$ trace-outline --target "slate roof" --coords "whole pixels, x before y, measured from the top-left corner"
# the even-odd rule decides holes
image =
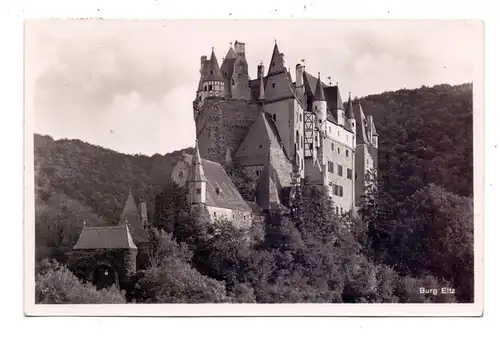
[[[342,100],[340,94],[339,87],[337,86],[329,86],[324,89],[327,103],[328,109],[333,110],[344,110],[344,108]]]
[[[119,225],[123,225],[127,224],[135,243],[140,243],[149,241],[149,236],[142,223],[139,216],[138,210],[131,192],[129,190],[129,194],[122,212],[120,220]]]
[[[347,105],[346,116],[347,119],[355,119],[354,114],[352,102],[350,93],[349,92],[349,97]]]
[[[323,89],[320,77],[320,75],[318,72],[318,77],[316,85],[315,93],[314,98],[315,101],[326,101],[324,91],[324,87]]]
[[[73,249],[75,250],[88,249],[137,249],[129,230],[125,224],[120,226],[89,227],[84,227],[81,232],[78,240]]]
[[[221,73],[217,59],[213,50],[212,51],[211,56],[208,62],[208,66],[207,69],[205,69],[202,81],[219,81],[223,82],[222,74]]]
[[[367,119],[362,108],[361,104],[358,102],[354,108],[354,114],[356,121],[356,143],[359,144],[368,144],[368,139],[366,133],[366,125]]]
[[[192,159],[191,168],[194,169],[190,171],[189,180],[190,181],[197,182],[201,182],[206,181],[206,177],[205,176],[203,167],[201,164],[201,157],[199,151],[198,142],[196,139],[195,150],[195,155]]]
[[[263,164],[269,152],[269,147],[280,149],[282,148],[281,141],[278,131],[275,124],[268,113],[260,112],[258,117],[252,125],[240,146],[236,154],[236,159],[237,157],[242,165],[258,165]],[[262,144],[262,148],[258,147]]]
[[[246,203],[223,168],[219,163],[210,161],[202,158],[201,160],[207,182],[206,203],[209,206],[239,210],[243,212],[251,212],[250,208]],[[184,154],[184,161],[190,164],[192,163],[192,155]],[[219,190],[219,195],[216,191],[217,187]]]
[[[304,71],[303,78],[304,82],[305,92],[309,100],[313,100],[314,96],[317,86],[317,78],[308,73],[308,72]],[[329,87],[322,82],[321,83],[323,87],[324,88]]]

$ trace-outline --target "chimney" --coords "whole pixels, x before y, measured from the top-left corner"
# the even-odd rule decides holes
[[[204,65],[207,60],[207,56],[206,55],[202,55],[204,56],[201,56],[200,63],[200,74],[202,74]]]
[[[297,88],[301,88],[303,85],[303,78],[304,66],[300,63],[296,65],[296,86]]]
[[[236,54],[245,58],[245,43],[241,42],[235,41],[234,48]]]
[[[258,65],[257,70],[257,78],[260,79],[261,75],[263,78],[264,72],[264,66],[262,62]]]

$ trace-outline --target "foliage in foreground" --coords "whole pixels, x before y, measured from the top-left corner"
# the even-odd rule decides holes
[[[107,289],[97,290],[91,283],[82,283],[69,269],[55,261],[44,260],[38,267],[35,282],[35,302],[39,304],[117,304],[126,303],[125,297],[125,293],[114,287]]]

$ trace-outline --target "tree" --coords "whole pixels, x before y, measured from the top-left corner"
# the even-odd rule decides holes
[[[210,303],[229,302],[230,298],[226,294],[226,289],[223,283],[202,275],[195,269],[187,263],[176,257],[168,257],[163,260],[161,266],[144,271],[139,275],[134,295],[134,299],[140,303]]]
[[[155,228],[151,228],[149,242],[147,246],[147,252],[149,267],[152,268],[156,268],[160,267],[165,259],[171,257],[175,257],[184,262],[189,262],[192,257],[192,253],[184,242],[179,244],[173,238],[172,234],[166,232]]]

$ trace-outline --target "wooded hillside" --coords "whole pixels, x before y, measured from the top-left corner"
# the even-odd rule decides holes
[[[291,216],[268,223],[265,227],[268,236],[261,246],[252,251],[225,244],[206,246],[202,254],[194,253],[192,260],[187,257],[170,261],[188,268],[193,267],[205,277],[221,282],[232,296],[240,290],[257,302],[305,301],[361,302],[434,301],[428,298],[423,299],[412,293],[420,284],[449,285],[461,289],[456,298],[460,301],[472,301],[472,275],[473,217],[472,84],[457,86],[442,85],[411,90],[406,89],[363,97],[361,101],[366,115],[373,114],[379,137],[379,184],[372,187],[360,209],[366,218],[365,223],[323,220],[320,215],[327,211],[327,202],[319,211],[304,211],[308,201],[300,206],[303,216],[311,217],[309,225],[302,225],[304,219]],[[48,136],[35,135],[36,231],[38,258],[52,257],[64,263],[64,254],[75,242],[84,220],[93,225],[117,223],[129,189],[133,190],[136,199],[146,200],[150,212],[162,192],[169,173],[182,150],[166,155],[143,156],[123,154],[78,140],[54,140]],[[377,281],[385,288],[383,294],[370,290]],[[337,239],[325,243],[329,231],[337,231]],[[359,268],[372,270],[369,275],[356,275]],[[221,268],[221,262],[232,256],[230,266]],[[154,278],[164,273],[157,269],[147,274]],[[213,256],[208,250],[217,250]],[[145,297],[144,302],[155,301]]]

